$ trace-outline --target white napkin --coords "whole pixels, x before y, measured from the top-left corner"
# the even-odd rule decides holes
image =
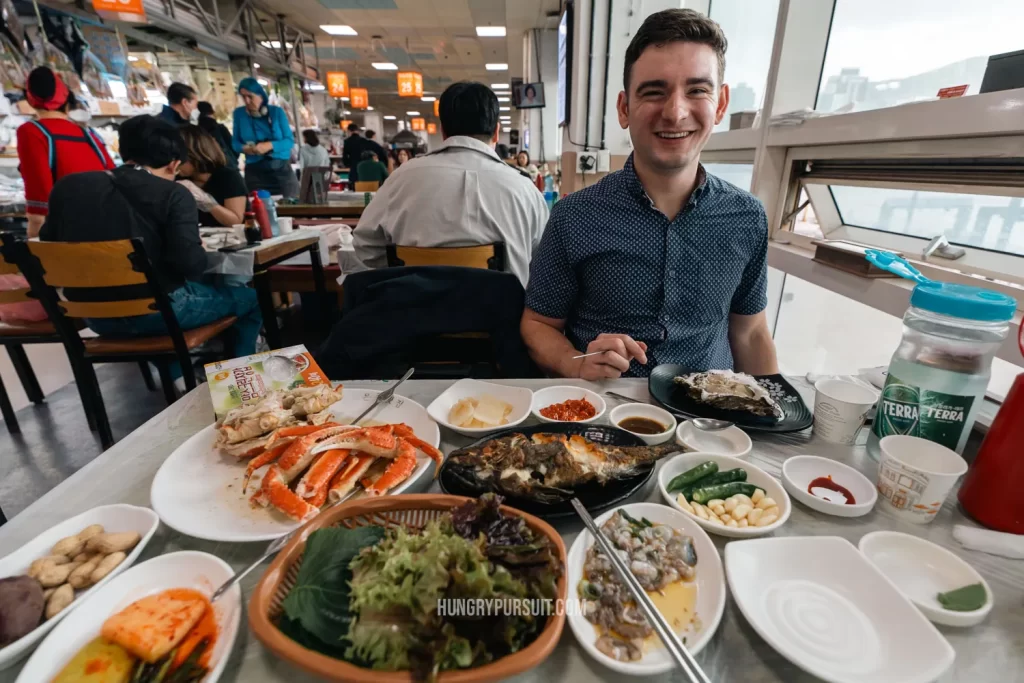
[[[966,548],[1013,559],[1024,559],[1024,535],[1019,535],[960,525],[955,525],[953,532],[953,537]]]

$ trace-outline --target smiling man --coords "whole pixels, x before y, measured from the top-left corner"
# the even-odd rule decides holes
[[[532,265],[521,332],[534,360],[550,374],[588,379],[645,376],[659,363],[680,363],[692,370],[733,369],[757,375],[778,372],[774,346],[766,320],[767,221],[762,204],[754,196],[706,172],[699,162],[700,152],[727,109],[730,89],[723,82],[727,41],[718,24],[693,10],[666,10],[649,16],[631,42],[625,54],[624,87],[617,101],[619,124],[629,130],[634,149],[623,169],[556,203]],[[575,360],[582,353],[596,354]]]

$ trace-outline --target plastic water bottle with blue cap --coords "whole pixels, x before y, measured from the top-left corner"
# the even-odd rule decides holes
[[[275,203],[270,192],[266,190],[258,190],[257,195],[261,200],[266,208],[271,226],[272,235],[276,237],[281,234],[277,216]]]
[[[873,265],[916,282],[903,323],[903,338],[892,358],[868,445],[869,455],[879,460],[879,440],[888,435],[905,434],[930,440],[960,453],[964,448],[989,382],[993,358],[1006,337],[1017,306],[1015,299],[999,292],[972,286],[931,280],[900,256],[887,251],[867,250],[866,257]]]

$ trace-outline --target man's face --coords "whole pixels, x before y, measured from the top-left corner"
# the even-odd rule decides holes
[[[183,109],[184,118],[189,118],[198,105],[198,96],[195,96],[191,99],[184,99],[180,102]]]
[[[648,46],[632,67],[629,92],[620,92],[617,106],[620,125],[629,130],[636,156],[642,164],[656,171],[667,172],[679,171],[696,162],[715,125],[721,121],[728,107],[729,87],[719,82],[717,58],[713,49],[705,45],[687,42],[673,42],[662,46]]]

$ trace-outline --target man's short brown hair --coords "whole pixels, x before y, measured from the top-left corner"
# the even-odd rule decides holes
[[[727,48],[727,40],[719,24],[706,16],[690,9],[669,9],[652,14],[646,18],[639,30],[632,39],[625,53],[624,76],[624,88],[628,96],[629,91],[632,66],[639,58],[646,48],[652,45],[660,46],[673,42],[689,42],[707,45],[714,50],[718,60],[719,70],[719,85],[724,80],[725,62],[725,55]]]

